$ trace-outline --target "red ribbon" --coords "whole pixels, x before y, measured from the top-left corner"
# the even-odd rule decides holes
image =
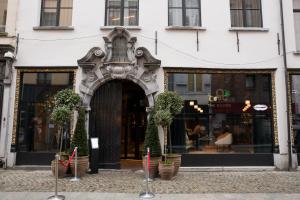
[[[77,152],[77,148],[76,146],[72,153],[71,157],[69,157],[69,159],[67,163],[65,165],[64,161],[60,160],[59,161],[62,166],[63,164],[63,166],[65,169],[69,166],[75,155],[76,150]]]

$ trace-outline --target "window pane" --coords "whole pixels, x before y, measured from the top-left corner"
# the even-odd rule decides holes
[[[119,37],[114,39],[112,46],[112,58],[111,60],[115,62],[128,62],[127,50],[128,50],[127,46],[127,42],[126,38],[123,37],[119,38]]]
[[[300,153],[300,75],[292,75],[290,76],[291,82],[291,92],[292,100],[291,104],[292,114],[292,124],[293,134],[294,138],[293,139],[295,146],[296,152],[299,153]]]
[[[300,9],[300,0],[293,0],[293,5],[294,9]]]
[[[202,74],[196,74],[196,92],[202,91]]]
[[[234,27],[242,27],[244,26],[243,21],[243,14],[242,10],[231,10],[231,26]]]
[[[244,1],[245,3],[245,8],[248,9],[260,9],[260,4],[261,6],[260,1],[261,0],[248,0]]]
[[[57,16],[56,9],[44,9],[44,13],[43,11],[41,18],[42,17],[41,27],[42,26],[56,26],[56,18]]]
[[[169,0],[169,7],[182,7],[182,0]]]
[[[247,74],[197,74],[169,73],[168,76],[170,81],[168,87],[182,96],[185,101],[182,113],[176,116],[170,128],[170,132],[173,152],[191,153],[195,154],[208,153],[216,154],[223,153],[272,153],[273,147],[272,109],[271,92],[271,76],[268,74],[248,74],[254,77],[253,80],[258,83],[264,83],[263,85],[257,84],[256,88],[247,88]],[[194,77],[198,80],[201,76],[203,88],[201,92],[191,93]],[[229,150],[215,148],[219,145],[230,146]]]
[[[124,0],[124,7],[136,7],[137,9],[138,5],[138,0]]]
[[[300,12],[296,12],[295,14],[294,12],[294,22],[295,30],[296,48],[298,52],[300,49]]]
[[[190,92],[194,92],[194,74],[188,74],[188,91]]]
[[[108,7],[121,7],[121,0],[108,0]]]
[[[188,7],[199,8],[200,7],[199,2],[199,0],[185,0],[185,4],[187,8]]]
[[[260,10],[246,10],[246,26],[249,27],[260,27],[262,26],[261,21],[261,14]]]
[[[121,25],[120,14],[120,12],[121,14],[120,9],[108,9],[108,12],[107,25]]]
[[[6,19],[7,11],[7,0],[0,0],[0,32],[5,32]]]
[[[172,26],[181,26],[183,25],[182,20],[182,9],[169,9],[169,25]]]
[[[199,10],[197,9],[186,9],[186,13],[185,24],[187,26],[200,26],[199,15]]]
[[[127,25],[131,26],[134,25],[132,26],[138,25],[137,16],[137,11],[139,10],[131,8],[129,9],[125,8],[124,11],[124,26],[128,26]]]
[[[60,17],[59,24],[61,26],[71,26],[72,24],[72,9],[61,9],[60,13]]]
[[[56,8],[57,6],[57,0],[44,0],[44,8]]]
[[[61,0],[61,7],[72,7],[73,5],[73,0]]]
[[[242,9],[242,0],[230,0],[230,8],[233,9]]]
[[[56,152],[59,143],[59,139],[57,131],[57,126],[50,120],[50,114],[52,110],[53,100],[53,96],[60,90],[67,88],[72,88],[73,84],[70,78],[74,75],[71,73],[24,73],[22,76],[22,83],[20,87],[20,104],[19,111],[18,137],[18,145],[20,151],[34,152]],[[67,135],[64,136],[64,143],[68,144],[70,138],[69,131],[67,131]]]

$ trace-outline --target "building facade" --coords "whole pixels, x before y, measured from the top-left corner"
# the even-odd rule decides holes
[[[17,42],[16,27],[17,18],[18,0],[1,0],[0,3],[0,117],[1,121],[0,130],[0,159],[4,161],[7,165],[9,154],[9,145],[8,145],[11,135],[10,124],[12,120],[12,111],[11,107],[13,106],[11,102],[11,94],[15,88],[12,85],[13,79],[12,73],[13,69],[12,65],[15,60],[15,54]]]
[[[125,0],[88,1],[71,0],[30,0],[19,2],[14,36],[19,36],[10,95],[8,93],[10,118],[7,122],[7,133],[0,133],[7,138],[5,143],[9,166],[29,164],[48,164],[57,149],[56,127],[50,120],[48,107],[54,94],[59,90],[65,88],[73,88],[80,94],[87,113],[87,126],[89,137],[99,137],[99,153],[98,166],[106,168],[119,168],[121,159],[140,159],[142,150],[148,111],[154,106],[155,96],[164,90],[175,91],[183,97],[185,104],[182,113],[175,118],[170,130],[169,151],[182,154],[182,166],[274,166],[280,169],[287,169],[289,164],[296,168],[298,164],[299,142],[298,101],[300,59],[298,53],[299,33],[299,0],[288,0],[284,2],[283,11],[286,37],[285,42],[286,52],[283,47],[280,1],[268,0]],[[290,132],[292,155],[289,157],[288,132]],[[288,91],[285,84],[286,69],[288,69]],[[223,136],[226,131],[231,137],[225,140]],[[160,131],[161,144],[163,139],[162,131]],[[198,128],[199,132],[197,136],[193,136]],[[287,64],[283,63],[286,54]]]

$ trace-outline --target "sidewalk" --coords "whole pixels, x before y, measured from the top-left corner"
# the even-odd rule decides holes
[[[194,172],[180,171],[178,175],[170,181],[165,181],[157,179],[150,183],[150,190],[155,193],[157,199],[176,200],[189,199],[218,199],[222,200],[243,199],[259,199],[286,199],[293,200],[300,199],[300,171],[291,172],[273,171],[220,171]],[[103,170],[96,174],[88,174],[81,178],[79,182],[70,182],[70,178],[59,179],[58,186],[59,194],[66,194],[67,199],[78,200],[101,199],[118,199],[127,200],[139,199],[138,194],[145,191],[144,173],[141,170],[137,171],[124,170],[108,171]],[[34,200],[45,199],[54,194],[54,178],[49,170],[0,170],[0,200]]]
[[[182,199],[191,200],[300,200],[300,194],[283,194],[279,193],[261,194],[262,193],[256,194],[252,193],[248,194],[244,193],[245,194],[157,194],[153,200],[184,200]],[[121,200],[119,199],[126,200],[139,200],[138,194],[114,193],[60,193],[66,196],[66,200]],[[46,199],[54,194],[52,193],[32,193],[28,192],[24,193],[25,192],[19,193],[6,193],[0,192],[1,200],[48,200]]]

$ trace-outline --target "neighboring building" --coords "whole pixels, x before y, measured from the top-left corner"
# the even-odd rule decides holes
[[[93,0],[88,1],[74,0],[28,0],[19,2],[17,29],[19,37],[17,60],[15,66],[11,97],[16,96],[11,101],[11,117],[8,122],[9,138],[7,146],[9,162],[9,166],[32,164],[49,164],[57,148],[56,126],[51,122],[48,108],[54,93],[63,88],[74,88],[81,95],[88,114],[87,121],[89,137],[98,137],[100,148],[97,166],[107,168],[119,168],[121,159],[140,159],[142,150],[145,131],[147,111],[154,105],[154,99],[157,94],[165,90],[177,91],[185,100],[185,105],[181,114],[177,116],[170,128],[171,133],[169,149],[182,154],[182,166],[275,166],[280,169],[286,169],[288,165],[287,121],[286,102],[285,71],[283,56],[279,1],[269,0],[110,0],[103,1]],[[286,36],[287,56],[293,92],[292,99],[293,122],[300,121],[297,116],[300,97],[296,96],[298,89],[300,62],[298,55],[298,1],[286,0],[284,4],[284,15],[286,27]],[[223,133],[226,127],[233,134],[230,149],[213,147],[215,139]],[[201,124],[201,138],[195,139],[189,135],[197,124]],[[292,138],[295,149],[299,151],[298,128],[295,124]],[[297,165],[297,155],[293,154],[293,165]],[[161,143],[163,138],[160,132]]]
[[[16,41],[17,41],[16,32],[16,21],[18,4],[18,0],[0,0],[0,117],[1,121],[0,126],[0,159],[5,161],[6,164],[9,156],[8,152],[10,148],[8,144],[10,140],[11,136],[11,130],[9,129],[12,122],[11,113],[12,115],[13,110],[11,109],[13,105],[11,100],[12,98],[11,94],[14,89],[14,86],[12,86],[13,79],[12,74],[12,65],[15,59]]]

